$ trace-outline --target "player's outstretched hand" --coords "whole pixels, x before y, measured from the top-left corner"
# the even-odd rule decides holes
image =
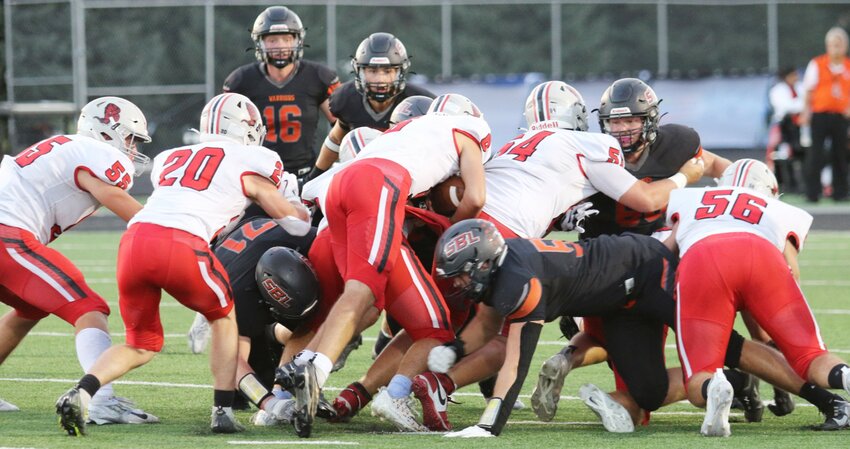
[[[583,222],[587,217],[595,215],[599,213],[597,209],[592,209],[593,203],[591,202],[582,202],[568,209],[564,217],[559,224],[559,229],[563,231],[570,231],[575,230],[583,234],[585,230],[582,226]]]

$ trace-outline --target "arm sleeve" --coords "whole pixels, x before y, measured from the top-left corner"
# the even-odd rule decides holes
[[[506,350],[517,350],[520,354],[516,370],[516,375],[514,381],[497,410],[486,409],[478,425],[488,430],[494,435],[498,436],[504,427],[512,411],[513,406],[517,399],[529,369],[542,328],[541,323],[529,322],[523,325],[520,333],[519,348],[510,348]]]
[[[583,171],[595,188],[614,200],[619,201],[623,194],[631,188],[639,180],[632,175],[622,167],[613,163],[592,161],[583,158],[580,162]]]

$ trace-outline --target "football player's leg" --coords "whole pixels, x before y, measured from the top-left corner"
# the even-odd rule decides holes
[[[413,384],[413,377],[426,370],[428,355],[431,349],[439,344],[448,342],[454,339],[454,334],[451,328],[449,311],[434,282],[409,247],[404,245],[395,268],[391,274],[387,288],[387,313],[398,321],[414,341],[402,359],[397,372],[390,382],[388,388],[380,393],[373,405],[373,413],[391,421],[401,430],[425,430],[423,426],[417,422],[410,406],[409,399]]]
[[[30,319],[20,314],[16,308],[6,313],[0,320],[0,364],[2,364],[8,356],[18,345],[28,333],[41,319]],[[9,304],[6,300],[2,302]],[[5,290],[1,286],[0,290]]]

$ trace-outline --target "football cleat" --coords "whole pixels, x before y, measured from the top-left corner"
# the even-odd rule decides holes
[[[774,387],[774,399],[773,403],[767,405],[768,409],[776,416],[779,417],[787,415],[793,412],[795,408],[795,404],[792,397],[787,391]]]
[[[348,357],[351,353],[362,345],[363,340],[361,335],[357,335],[347,344],[340,355],[337,359],[332,368],[331,373],[341,370],[344,367]]]
[[[610,432],[619,433],[629,433],[634,431],[634,424],[628,411],[620,404],[596,386],[592,384],[585,384],[579,389],[580,397],[585,404],[600,418],[605,429]]]
[[[850,394],[850,368],[849,366],[845,366],[841,368],[842,376],[842,381],[843,387],[845,391],[849,396]]]
[[[728,381],[723,373],[722,369],[718,369],[710,380],[707,390],[707,397],[706,412],[700,433],[705,436],[712,436],[727,437],[731,435],[731,430],[729,422],[729,415],[734,393],[732,386]]]
[[[211,416],[211,429],[213,433],[221,433],[230,434],[244,431],[245,427],[239,423],[234,415],[231,407],[213,406]]]
[[[20,410],[17,406],[2,399],[0,399],[0,412],[20,411],[18,410]]]
[[[318,383],[316,376],[315,366],[311,363],[300,366],[296,366],[291,378],[292,380],[292,389],[296,402],[292,422],[296,433],[299,437],[306,438],[310,436],[314,420],[317,413],[320,394]]]
[[[836,395],[832,403],[833,406],[829,413],[826,413],[826,418],[823,424],[814,427],[815,430],[821,430],[828,431],[844,429],[850,427],[850,404],[841,397]]]
[[[90,403],[88,409],[88,423],[93,423],[97,425],[114,424],[136,424],[159,423],[159,418],[142,410],[137,408],[133,402],[125,398],[117,397],[114,396],[104,400],[98,400],[96,396]]]
[[[281,425],[289,423],[290,421],[279,420],[269,413],[264,410],[259,410],[251,416],[250,423],[255,426],[262,427],[269,427]]]
[[[761,422],[763,417],[764,409],[764,405],[760,399],[759,386],[759,379],[752,375],[745,373],[745,383],[743,388],[734,396],[740,401],[746,421],[750,423],[755,422]]]
[[[197,313],[187,334],[188,345],[190,350],[193,354],[200,354],[205,350],[210,340],[211,334],[211,329],[208,320],[201,313]]]
[[[86,434],[86,424],[88,420],[88,405],[91,398],[89,394],[84,390],[74,387],[69,390],[58,399],[56,403],[56,411],[59,416],[59,422],[63,429],[71,436],[81,436]]]
[[[411,405],[411,398],[407,396],[399,398],[392,398],[386,388],[382,387],[371,404],[372,415],[391,422],[401,431],[422,432],[428,431],[428,429],[417,421],[417,415]]]
[[[423,425],[432,431],[448,431],[453,428],[447,417],[447,408],[448,398],[445,389],[435,374],[431,372],[426,372],[413,377],[412,390],[415,398],[420,401],[423,414]]]
[[[547,422],[552,420],[556,413],[565,378],[571,370],[569,359],[572,351],[572,346],[567,346],[558,353],[546,360],[543,364],[540,371],[537,384],[532,392],[531,399],[532,408],[540,420]]]

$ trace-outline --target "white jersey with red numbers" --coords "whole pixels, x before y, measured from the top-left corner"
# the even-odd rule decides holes
[[[90,194],[75,183],[77,170],[85,170],[102,181],[128,190],[132,186],[135,167],[127,155],[121,151],[107,144],[86,136],[76,135],[58,135],[37,143],[15,156],[5,156],[0,167],[0,223],[30,231],[45,245],[64,231],[91,215],[101,204]]]
[[[264,147],[245,145],[231,141],[217,140],[164,151],[155,158],[151,175],[154,191],[143,209],[130,222],[128,226],[138,222],[150,223],[186,231],[203,239],[208,242],[234,219],[238,218],[251,201],[243,190],[242,177],[249,175],[256,175],[267,178],[279,187],[283,169],[278,154]]]
[[[619,199],[637,180],[623,168],[623,158],[619,144],[613,137],[604,134],[565,130],[546,126],[547,122],[535,123],[531,130],[507,143],[494,158],[485,164],[487,196],[483,211],[524,238],[540,238],[544,236],[553,220],[575,204],[600,190],[615,200]]]
[[[368,158],[379,158],[393,161],[405,168],[411,176],[410,196],[415,196],[425,191],[459,171],[459,154],[454,137],[455,131],[465,134],[481,146],[482,153],[482,161],[488,161],[490,154],[490,127],[484,119],[468,116],[425,115],[398,124],[378,137],[363,149],[357,160]]]
[[[678,223],[676,238],[682,257],[694,243],[712,235],[743,232],[757,235],[767,240],[782,252],[785,248],[786,240],[791,240],[800,251],[814,218],[803,210],[747,188],[721,186],[717,187],[677,189],[672,192],[667,210],[668,222]]]

